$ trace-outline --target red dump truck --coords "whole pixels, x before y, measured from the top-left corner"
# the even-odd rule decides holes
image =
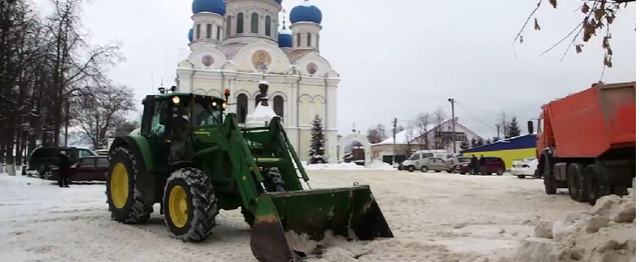
[[[635,176],[636,120],[636,81],[612,84],[594,84],[588,89],[551,102],[542,106],[542,112],[538,120],[537,145],[536,151],[539,163],[536,171],[543,175],[546,194],[556,194],[558,188],[568,188],[572,199],[581,202],[588,202],[593,206],[599,197],[611,194],[623,195],[628,193],[627,189],[631,187]],[[528,132],[533,133],[533,122],[528,120]]]

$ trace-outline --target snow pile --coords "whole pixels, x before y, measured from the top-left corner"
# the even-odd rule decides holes
[[[536,238],[525,239],[518,249],[516,255],[512,258],[504,261],[533,262],[543,261],[550,262],[635,262],[636,235],[635,237],[636,215],[635,178],[633,188],[628,196],[621,197],[614,195],[605,196],[599,199],[590,212],[576,212],[568,214],[565,219],[561,219],[554,222],[540,219],[534,229]]]
[[[271,107],[262,105],[259,103],[256,107],[253,113],[247,116],[246,120],[246,124],[245,126],[249,128],[254,127],[263,127],[268,125],[272,118],[277,116]]]
[[[323,164],[308,164],[304,163],[305,169],[314,170],[352,170],[385,171],[393,171],[398,170],[390,165],[384,162],[378,160],[374,160],[374,161],[370,163],[365,167],[357,164],[353,162],[346,163],[346,162],[341,163],[337,163],[329,164],[331,163]]]

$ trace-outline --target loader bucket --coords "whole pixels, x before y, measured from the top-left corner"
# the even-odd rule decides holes
[[[368,185],[345,188],[320,189],[270,193],[262,194],[259,198],[250,240],[252,252],[259,261],[266,262],[285,262],[294,261],[309,254],[316,246],[313,241],[321,242],[327,233],[344,237],[348,240],[372,240],[376,238],[392,238],[393,235]]]

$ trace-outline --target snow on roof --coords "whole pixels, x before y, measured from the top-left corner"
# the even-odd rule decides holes
[[[416,139],[420,136],[420,129],[416,128],[410,128],[402,131],[396,134],[396,139],[395,143],[398,144],[407,144],[409,141],[406,140],[411,139],[412,141]],[[393,136],[391,137],[386,139],[374,145],[386,145],[393,144]],[[427,124],[426,130],[430,131],[438,126],[436,123],[432,123],[428,125]],[[442,120],[441,125],[449,121],[451,121],[451,119],[447,119],[443,121]]]

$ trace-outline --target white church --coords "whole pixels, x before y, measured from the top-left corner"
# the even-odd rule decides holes
[[[238,113],[238,121],[242,126],[247,120],[247,115],[252,113],[259,101],[259,82],[264,80],[269,83],[268,99],[273,111],[282,118],[289,138],[302,160],[307,160],[311,137],[310,129],[313,118],[317,113],[321,117],[326,133],[326,155],[336,160],[337,134],[337,86],[340,81],[339,75],[320,54],[320,36],[322,17],[322,11],[307,0],[292,9],[289,15],[290,25],[287,29],[284,14],[282,21],[278,21],[279,13],[283,13],[282,0],[194,0],[192,7],[193,28],[188,32],[191,52],[188,58],[179,63],[177,71],[177,82],[179,91],[213,95],[222,97],[225,89],[231,90],[229,111]]]

